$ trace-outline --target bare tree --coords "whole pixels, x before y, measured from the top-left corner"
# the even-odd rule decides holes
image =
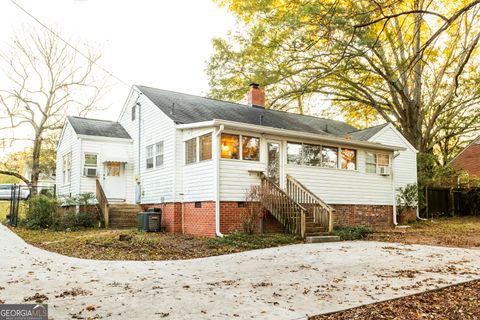
[[[100,55],[89,48],[87,55],[81,54],[70,45],[48,30],[40,31],[27,26],[14,36],[9,50],[0,53],[0,61],[11,88],[0,89],[0,121],[8,122],[9,125],[0,129],[22,134],[23,138],[32,140],[32,149],[31,175],[30,180],[23,176],[19,178],[34,185],[38,183],[40,168],[40,156],[44,137],[62,128],[64,120],[67,114],[83,115],[97,108],[98,101],[103,93],[106,82],[106,77],[96,77],[93,68]],[[2,174],[9,174],[18,177],[18,173],[3,169]]]

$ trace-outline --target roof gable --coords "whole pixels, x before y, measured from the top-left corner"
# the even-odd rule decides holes
[[[97,136],[104,137],[116,138],[127,139],[131,139],[130,135],[127,132],[120,123],[112,121],[78,117],[72,116],[67,117],[70,124],[77,135]]]
[[[383,124],[355,131],[351,133],[350,134],[350,135],[353,139],[367,141],[379,132],[385,127],[389,124],[388,123],[384,123],[386,124]]]
[[[357,129],[343,122],[334,120],[274,110],[266,109],[235,103],[191,95],[143,86],[135,86],[165,114],[178,124],[186,124],[214,120],[214,119],[231,121],[243,123],[317,134],[343,136]]]

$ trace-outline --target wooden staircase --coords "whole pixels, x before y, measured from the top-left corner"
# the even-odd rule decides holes
[[[136,204],[112,203],[109,202],[100,183],[98,179],[96,181],[96,196],[99,208],[102,213],[104,220],[104,224],[107,229],[108,227],[115,228],[132,228],[136,227],[136,217],[138,212],[142,211],[141,206]]]
[[[334,241],[338,238],[330,235],[333,230],[333,223],[332,215],[334,209],[327,204],[290,175],[287,175],[286,190],[283,190],[265,175],[261,173],[261,179],[262,195],[261,200],[262,204],[285,228],[287,232],[294,234],[303,238],[307,238],[311,242],[318,242],[320,236],[326,241]]]

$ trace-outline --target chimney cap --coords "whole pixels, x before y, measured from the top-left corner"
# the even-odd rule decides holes
[[[249,86],[254,88],[258,88],[261,86],[257,83],[253,82],[249,84]]]

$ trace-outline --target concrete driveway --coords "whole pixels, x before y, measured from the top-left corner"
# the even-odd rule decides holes
[[[50,316],[54,319],[86,318],[91,317],[121,319],[305,319],[307,316],[334,311],[415,293],[473,279],[480,278],[480,251],[463,249],[390,244],[377,242],[346,242],[319,244],[294,245],[209,258],[181,261],[136,262],[128,261],[94,261],[67,257],[52,253],[30,246],[5,227],[0,225],[0,299],[8,303],[20,303],[36,294],[47,296]]]

